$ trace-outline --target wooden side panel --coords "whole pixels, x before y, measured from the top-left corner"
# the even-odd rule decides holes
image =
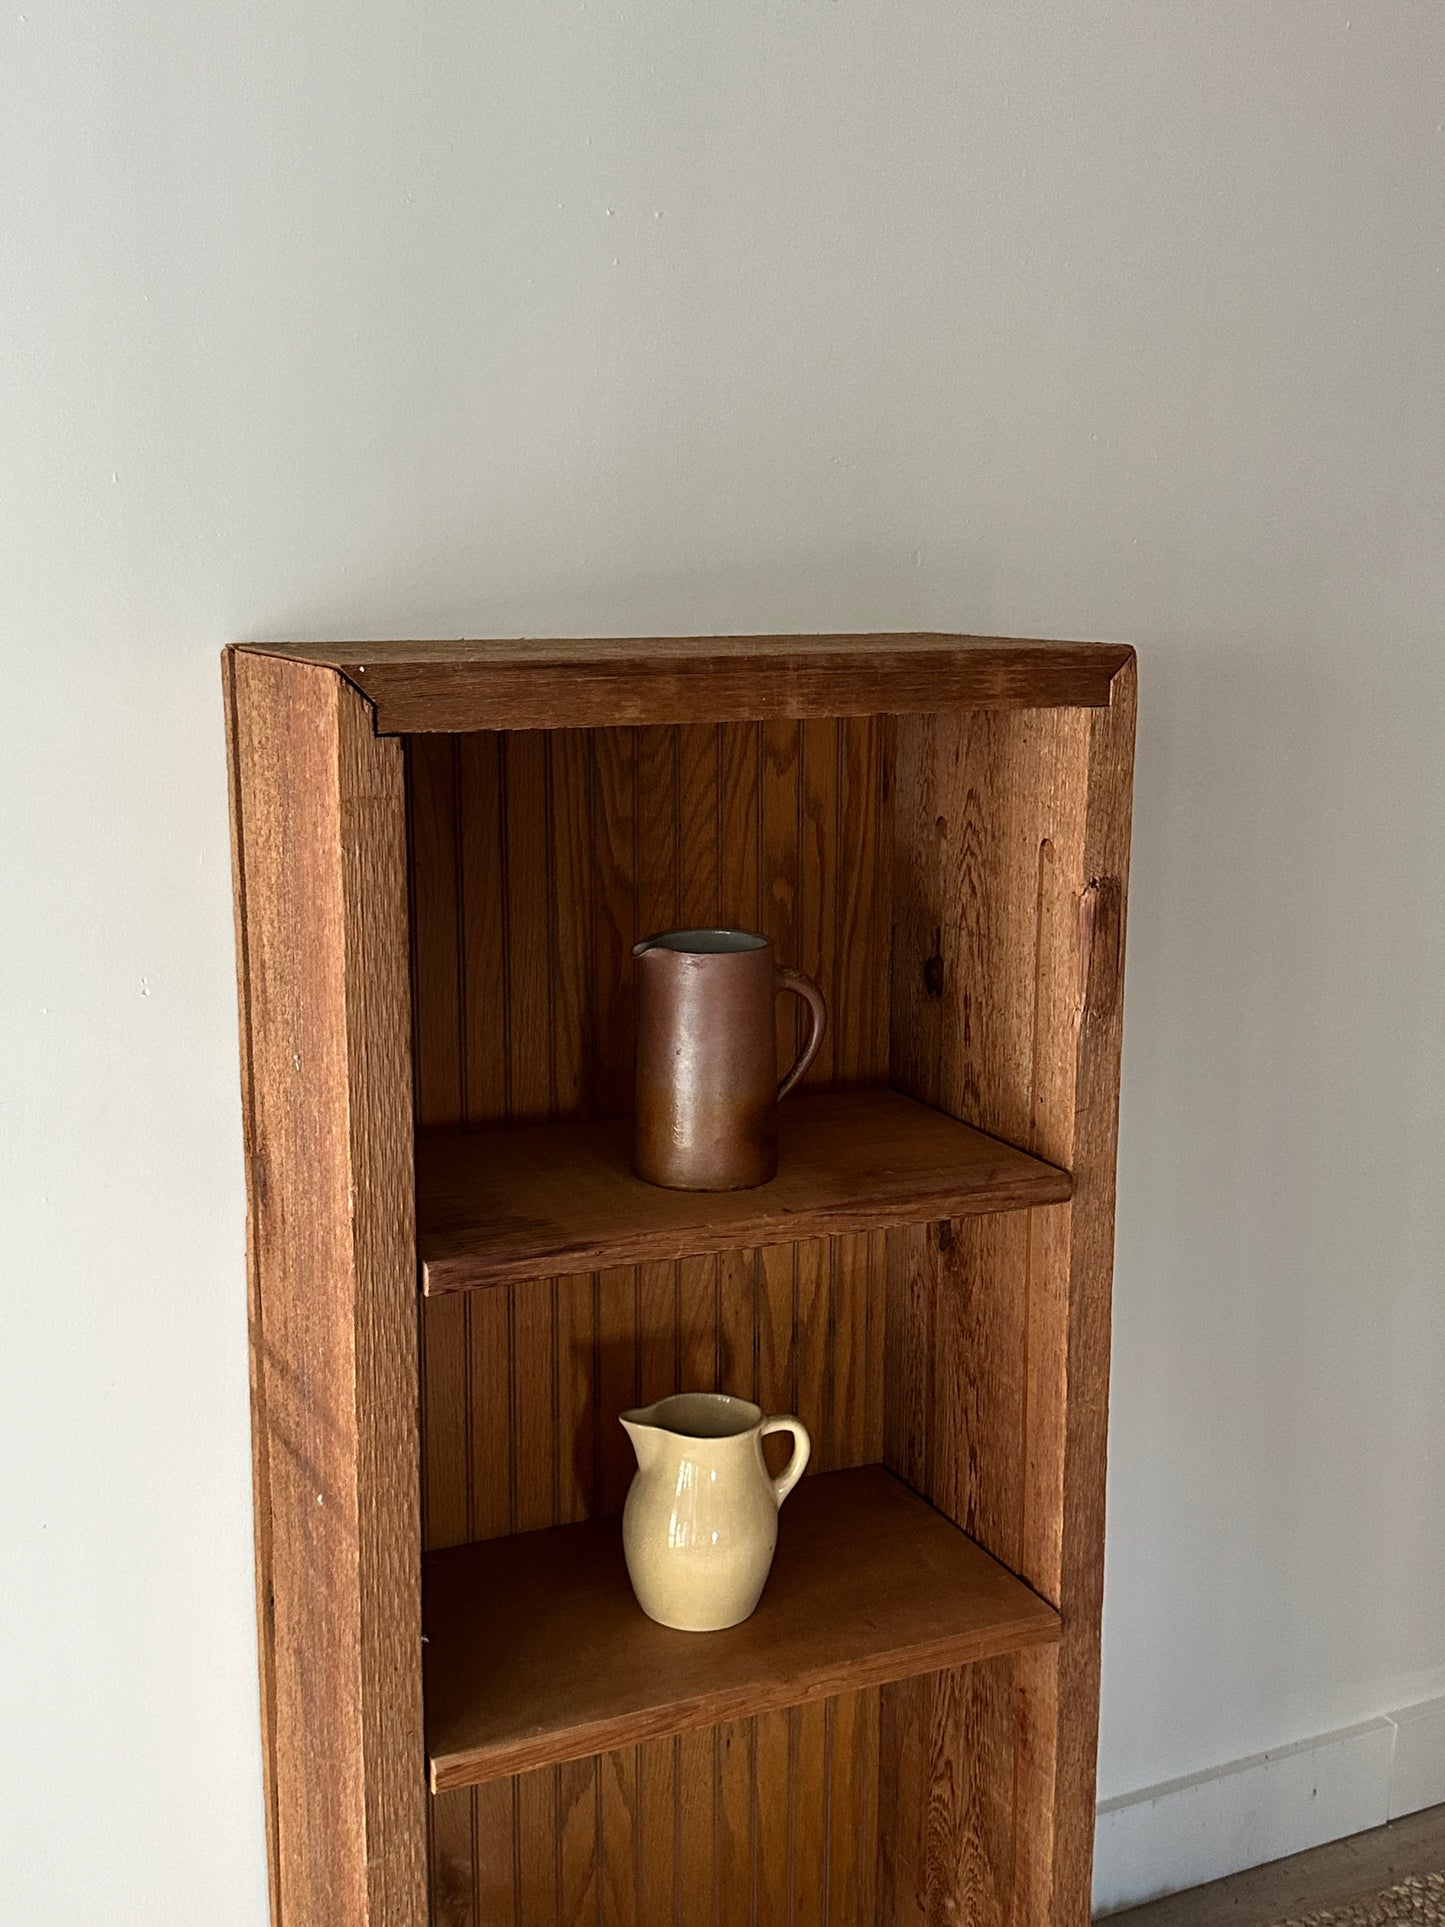
[[[375,738],[366,704],[333,672],[235,652],[226,657],[245,1089],[261,1646],[274,1916],[281,1927],[350,1923],[413,1927],[427,1918],[427,1805],[421,1728],[417,1372],[403,790],[399,746]]]
[[[997,1754],[996,1784],[973,1789],[990,1811],[983,1857],[957,1850],[952,1894],[907,1859],[914,1833],[900,1821],[880,1863],[885,1921],[952,1918],[943,1900],[967,1916],[1079,1927],[1087,1919],[1091,1873],[1120,1007],[1134,712],[1133,663],[1119,670],[1108,710],[958,714],[897,721],[891,1077],[906,1092],[1073,1171],[1072,1203],[889,1234],[884,1460],[1063,1611],[1061,1648],[1011,1661],[1010,1713],[988,1716],[1016,1738]],[[964,1727],[940,1683],[923,1709],[916,1688],[885,1695],[882,1782],[898,1812],[948,1809],[939,1787],[959,1784]],[[929,1786],[905,1784],[919,1770],[907,1738],[921,1724],[930,1736]],[[1006,1785],[1012,1820],[1007,1830],[995,1812]]]
[[[1070,1162],[1077,1183],[1071,1206],[1039,1213],[1037,1272],[1054,1290],[1035,1289],[1033,1314],[1054,1338],[1047,1370],[1068,1389],[1067,1407],[1055,1441],[1059,1471],[1044,1467],[1038,1496],[1049,1495],[1059,1525],[1056,1539],[1040,1502],[1025,1555],[1057,1570],[1065,1632],[1052,1669],[1024,1669],[1027,1689],[1037,1694],[1057,1675],[1057,1754],[1055,1764],[1052,1917],[1062,1927],[1083,1927],[1089,1916],[1094,1831],[1111,1301],[1124,951],[1137,681],[1132,660],[1115,678],[1111,706],[1089,717],[1088,779],[1082,898],[1074,917],[1079,969],[1071,985],[1076,1011]],[[1038,1142],[1058,1129],[1057,1114],[1067,1103],[1067,1063],[1037,1111]],[[1061,994],[1068,980],[1060,972],[1055,988]]]

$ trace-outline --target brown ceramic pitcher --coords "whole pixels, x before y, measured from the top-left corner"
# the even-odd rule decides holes
[[[826,1006],[819,986],[800,973],[778,966],[767,937],[738,930],[694,929],[654,935],[637,944],[637,1034],[634,1169],[647,1182],[674,1189],[708,1191],[746,1188],[769,1182],[777,1170],[777,1102],[790,1091],[815,1057],[826,1028]],[[811,1030],[802,1052],[780,1084],[777,1079],[776,996],[785,989],[802,997],[811,1008]]]

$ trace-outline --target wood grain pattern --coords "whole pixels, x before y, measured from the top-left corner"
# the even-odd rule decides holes
[[[556,1875],[557,1919],[625,1927],[659,1916],[672,1927],[758,1927],[763,1920],[817,1919],[819,1878],[826,1880],[826,1920],[834,1927],[874,1920],[879,1691],[875,1687],[807,1708],[812,1728],[789,1753],[790,1714],[734,1722],[510,1779],[433,1796],[437,1814],[447,1812],[457,1843],[433,1866],[433,1917],[449,1927],[492,1927],[524,1917],[523,1905],[551,1904],[545,1869],[531,1897],[519,1899],[515,1884],[518,1838],[512,1815],[514,1791],[536,1778],[543,1799],[555,1773],[561,1776],[558,1816],[561,1861]],[[803,1825],[790,1817],[787,1803],[765,1808],[757,1797],[758,1728],[763,1727],[764,1778],[771,1749],[781,1773],[794,1761],[802,1794]],[[824,1727],[824,1779],[817,1779],[817,1726]],[[644,1850],[644,1839],[662,1829],[661,1859]],[[433,1822],[434,1844],[442,1841],[442,1823]],[[642,1814],[646,1788],[651,1828]]]
[[[247,650],[335,667],[374,703],[378,730],[387,733],[590,728],[612,724],[687,725],[701,717],[722,722],[889,715],[950,710],[1108,704],[1111,679],[1133,654],[1122,645],[885,632],[873,635],[636,638],[247,645]]]
[[[684,1388],[717,1388],[798,1412],[816,1439],[816,1458],[808,1473],[874,1462],[881,1456],[867,1397],[869,1380],[881,1380],[882,1317],[883,1239],[880,1235],[798,1245],[799,1294],[795,1308],[793,1244],[726,1253],[718,1257],[541,1280],[423,1302],[428,1422],[426,1523],[429,1546],[440,1547],[620,1511],[636,1464],[617,1415],[645,1398]],[[456,1387],[438,1407],[439,1357],[454,1360]],[[470,1350],[457,1357],[455,1311],[464,1307]],[[833,1327],[851,1334],[857,1352],[828,1345]],[[540,1409],[550,1390],[556,1406]]]
[[[686,915],[764,931],[783,962],[816,977],[829,1003],[831,1044],[807,1080],[814,1088],[888,1081],[891,834],[888,719],[864,717],[836,721],[407,738],[418,1118],[421,1123],[515,1123],[527,1117],[620,1116],[631,1110],[633,943]],[[536,1032],[540,1049],[530,1056],[522,1039]]]
[[[599,1808],[600,1840],[599,1893],[603,1921],[625,1927],[638,1927],[641,1862],[641,1844],[639,1828],[639,1748],[631,1747],[606,1753],[599,1762],[601,1793]],[[500,1927],[505,1927],[506,1916],[499,1916]]]
[[[418,1247],[428,1296],[558,1274],[705,1255],[749,1245],[838,1235],[1065,1200],[1071,1192],[1067,1174],[893,1091],[878,1088],[797,1095],[781,1107],[779,1176],[754,1189],[708,1193],[660,1189],[632,1175],[627,1120],[568,1120],[558,1124],[481,1132],[423,1133],[417,1145]]]
[[[1096,1706],[1113,1169],[1133,718],[1133,654],[1122,648],[891,636],[244,650],[227,658],[249,1180],[258,1577],[273,1906],[279,1920],[632,1921],[1083,1923],[1088,1899]],[[631,1475],[616,1411],[681,1383],[716,1384],[801,1412],[817,1440],[816,1472],[789,1506],[793,1524],[850,1468],[881,1457],[1062,1610],[1061,1639],[957,1665],[958,1650],[913,1649],[914,1677],[866,1671],[900,1617],[895,1599],[857,1664],[808,1672],[846,1589],[832,1566],[798,1662],[759,1669],[702,1714],[625,1710],[636,1725],[538,1756],[531,1771],[420,1797],[416,1582],[422,1536],[455,1562],[516,1558],[527,1526],[599,1538]],[[955,1194],[925,1197],[926,1222],[792,1213],[700,1246],[530,1248],[502,1284],[427,1300],[416,1353],[406,1003],[415,1117],[428,1128],[562,1127],[626,1110],[631,1052],[630,943],[683,919],[758,927],[825,987],[834,1024],[809,1080],[815,1092],[884,1083],[1075,1178],[1027,1211],[965,1213]],[[878,1156],[833,1182],[844,1211],[879,1185]],[[401,888],[403,823],[412,915],[408,973]]]
[[[430,1919],[434,1927],[480,1927],[474,1879],[474,1847],[471,1796],[465,1791],[434,1796],[431,1802],[428,1853]]]
[[[233,653],[226,660],[240,958],[258,1504],[258,1571],[275,1919],[284,1927],[339,1921],[417,1927],[427,1917],[426,1812],[421,1749],[417,1380],[402,771],[397,746],[375,740],[364,704],[333,672]]]
[[[880,1691],[842,1694],[827,1704],[828,1735],[826,1808],[827,1888],[827,1919],[830,1923],[875,1922],[879,1833],[878,1784]]]
[[[238,998],[240,1075],[247,1190],[246,1266],[247,1270],[248,1366],[251,1423],[254,1559],[264,1814],[270,1915],[274,1927],[280,1927],[281,1915],[277,1766],[275,1625],[271,1591],[272,1533],[260,1262],[253,1215],[250,1151],[256,1140],[255,1056],[252,1032],[251,948],[248,938],[246,855],[243,842],[243,755],[242,722],[233,655],[228,650],[222,657]]]
[[[952,1903],[980,1917],[1081,1927],[1088,1910],[1091,1869],[1120,998],[1133,726],[1133,661],[1117,672],[1109,709],[901,718],[896,725],[892,1079],[901,1089],[1073,1171],[1073,1201],[1006,1218],[963,1220],[889,1233],[885,1460],[1059,1607],[1065,1628],[1058,1651],[1018,1656],[1007,1718],[1012,1847],[997,1815],[984,1831],[992,1846],[972,1864],[960,1850],[931,1856],[956,1866]],[[888,1811],[947,1810],[961,1779],[965,1734],[948,1705],[888,1689],[880,1785]],[[943,1890],[895,1827],[881,1916],[890,1922],[952,1917],[926,1896]],[[916,1782],[919,1723],[929,1732],[929,1786]],[[1008,1850],[1014,1863],[1004,1884],[998,1858]],[[989,1797],[985,1772],[970,1797]]]
[[[1002,1657],[964,1669],[952,1669],[885,1688],[882,1695],[884,1769],[879,1796],[879,1919],[895,1927],[938,1927],[962,1919],[999,1927],[1014,1917],[1015,1806],[1013,1768],[1017,1729],[1015,1657]]]
[[[888,871],[885,724],[869,718],[784,730],[773,752],[798,771],[809,761],[839,771],[837,802],[800,819],[798,783],[764,853],[759,726],[559,732],[526,743],[511,736],[419,737],[409,740],[417,1115],[424,1126],[510,1124],[539,1104],[536,1083],[522,1104],[514,1027],[536,1028],[512,980],[526,931],[528,967],[552,987],[545,1116],[559,1120],[618,1113],[631,1102],[631,942],[657,924],[692,919],[762,928],[783,908],[803,925],[790,959],[819,978],[835,1002],[832,1076],[848,1084],[878,1082],[887,1064]],[[792,1244],[561,1274],[550,1263],[511,1284],[423,1303],[426,1541],[435,1548],[502,1536],[542,1517],[550,1437],[557,1523],[619,1512],[635,1462],[615,1415],[653,1389],[716,1385],[753,1398],[781,1383],[781,1404],[800,1410],[818,1442],[817,1469],[850,1467],[880,1456],[883,1235],[803,1244],[796,1313]],[[670,1784],[678,1814],[701,1798],[701,1734],[615,1750],[597,1761],[594,1905],[625,1927],[664,1904],[641,1837],[655,1837]],[[538,1810],[518,1777],[436,1797],[461,1805],[449,1828],[446,1891],[471,1892],[481,1922],[511,1924],[536,1900],[519,1886],[526,1816]],[[789,1782],[754,1782],[755,1722],[741,1720],[739,1747],[709,1751],[720,1919],[751,1917],[754,1856],[768,1852],[771,1826],[788,1828]],[[562,1787],[554,1794],[564,1849],[553,1902],[566,1918],[569,1850],[585,1825]],[[872,1845],[830,1836],[824,1851],[867,1891]],[[545,833],[519,871],[517,816],[541,796]],[[669,1862],[675,1874],[700,1865],[700,1840],[684,1827]],[[536,1410],[538,1377],[556,1387],[555,1424]],[[873,1764],[858,1769],[876,1803],[876,1691],[871,1692]],[[812,1761],[798,1789],[812,1811],[819,1798]],[[734,1850],[749,1869],[741,1892],[728,1881]],[[795,1315],[803,1352],[796,1386],[791,1358]],[[846,1337],[835,1353],[827,1341],[835,1323]]]
[[[702,1641],[658,1627],[638,1612],[627,1581],[616,1521],[601,1521],[515,1536],[429,1555],[426,1573],[428,1743],[433,1786],[447,1789],[840,1693],[1055,1640],[1059,1626],[1053,1611],[882,1468],[868,1467],[806,1479],[790,1500],[770,1581],[758,1610],[742,1625]]]
[[[1115,677],[1110,707],[1090,718],[1083,863],[1086,890],[1096,885],[1107,892],[1112,914],[1107,936],[1114,950],[1105,967],[1085,974],[1074,1062],[1072,1156],[1082,1178],[1073,1204],[1041,1216],[1056,1226],[1061,1268],[1066,1224],[1069,1290],[1060,1314],[1067,1405],[1058,1429],[1063,1469],[1058,1484],[1063,1523],[1058,1553],[1058,1596],[1068,1616],[1068,1636],[1058,1653],[1057,1760],[1054,1794],[1054,1879],[1051,1914],[1058,1927],[1082,1927],[1089,1917],[1099,1698],[1099,1633],[1102,1608],[1110,1325],[1122,1015],[1122,991],[1137,680],[1132,658]]]
[[[653,917],[712,912],[728,921],[762,927],[777,905],[797,906],[805,936],[791,958],[821,981],[835,1008],[834,1077],[851,1085],[877,1083],[887,1070],[887,730],[875,717],[809,726],[809,751],[841,771],[837,807],[813,831],[814,854],[804,859],[797,808],[763,848],[763,731],[757,726],[409,738],[408,764],[417,1120],[424,1126],[507,1124],[539,1107],[541,1091],[520,1092],[517,1026],[536,1030],[536,1000],[518,999],[512,968],[523,953],[552,986],[545,1114],[556,1119],[613,1114],[630,1102],[631,944]],[[470,1294],[459,1308],[424,1307],[423,1411],[426,1542],[433,1548],[515,1530],[516,1430],[524,1400],[518,1398],[518,1332],[535,1367],[553,1376],[562,1405],[553,1437],[558,1520],[620,1509],[633,1461],[614,1415],[639,1399],[641,1366],[670,1351],[683,1383],[716,1383],[751,1397],[757,1388],[758,1304],[764,1345],[790,1342],[758,1290],[758,1260],[734,1249],[696,1266],[653,1278],[642,1301],[637,1269],[590,1261],[588,1271],[543,1287],[549,1304],[518,1316],[511,1291]],[[830,1437],[820,1462],[842,1467],[878,1457],[882,1375],[881,1251],[854,1237],[827,1257],[829,1318],[842,1321],[849,1342],[836,1354],[850,1381],[837,1400],[812,1370],[820,1408],[805,1419]],[[540,861],[518,871],[516,818],[541,796],[547,805]],[[824,872],[848,875],[848,902],[820,909]],[[802,768],[801,729],[786,724],[785,760]],[[559,1322],[551,1338],[534,1327],[550,1316]]]

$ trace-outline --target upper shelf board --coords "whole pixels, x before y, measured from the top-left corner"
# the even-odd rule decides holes
[[[1134,654],[1128,645],[908,633],[859,635],[743,636],[244,644],[244,650],[334,668],[371,699],[378,734],[567,728],[928,712],[964,708],[1107,707],[1113,678]]]
[[[1058,1202],[1072,1195],[1068,1174],[888,1088],[803,1094],[781,1106],[779,1174],[771,1183],[747,1190],[705,1193],[661,1189],[631,1174],[627,1121],[572,1121],[506,1129],[422,1132],[417,1149],[418,1251],[427,1295],[601,1269]]]

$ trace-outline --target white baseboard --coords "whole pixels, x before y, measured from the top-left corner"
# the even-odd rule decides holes
[[[1390,1791],[1389,1818],[1395,1819],[1433,1805],[1445,1803],[1445,1696],[1401,1709],[1390,1716],[1396,1727]]]
[[[1103,1914],[1195,1886],[1360,1831],[1445,1800],[1445,1701],[1442,1697],[1357,1725],[1099,1804],[1096,1830],[1094,1910]]]

